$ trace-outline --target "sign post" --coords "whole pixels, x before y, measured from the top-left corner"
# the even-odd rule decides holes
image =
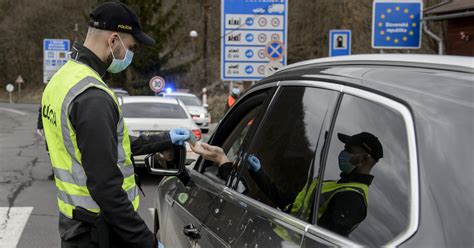
[[[330,35],[329,52],[329,56],[337,56],[350,55],[351,53],[351,30],[330,30]]]
[[[265,77],[266,67],[276,68],[268,64],[275,61],[282,65],[286,65],[287,61],[287,49],[288,0],[257,1],[239,0],[221,0],[221,64],[221,79],[224,81],[252,81],[259,80]]]
[[[11,104],[13,103],[12,98],[11,92],[12,93],[14,89],[14,86],[11,84],[7,84],[6,87],[6,89],[9,94],[9,103]]]
[[[55,73],[66,63],[69,57],[70,43],[69,39],[44,39],[43,42],[43,83],[47,84]]]
[[[16,83],[18,84],[19,90],[19,100],[21,97],[21,84],[25,83],[24,82],[23,77],[22,79],[21,75],[19,75],[15,82]]]
[[[423,4],[422,0],[374,0],[373,4],[372,31],[372,47],[376,49],[419,49],[421,46],[421,24]]]
[[[149,86],[152,91],[155,92],[155,95],[163,90],[165,86],[165,81],[162,77],[158,76],[155,76],[151,78],[149,82]]]

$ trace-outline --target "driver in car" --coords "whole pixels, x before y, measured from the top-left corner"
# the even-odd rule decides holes
[[[347,237],[367,216],[368,198],[368,189],[374,177],[370,173],[379,159],[383,157],[383,150],[382,145],[376,136],[367,132],[363,132],[351,136],[339,133],[337,138],[346,145],[339,155],[339,167],[341,172],[339,181],[323,181],[322,185],[317,218],[318,225]],[[258,158],[254,155],[249,155],[245,164],[251,175],[261,189],[273,202],[277,207],[290,214],[307,222],[312,222],[312,214],[314,199],[318,182],[318,176],[307,183],[294,199],[289,199],[284,192],[279,189],[264,172]],[[218,176],[225,180],[230,176],[234,165],[226,156],[222,148],[206,144],[197,143],[191,146],[192,150],[207,159],[216,163],[219,167]],[[276,231],[282,238],[286,239],[285,234],[281,234]]]

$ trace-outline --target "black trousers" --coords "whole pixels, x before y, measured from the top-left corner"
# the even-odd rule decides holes
[[[80,234],[68,240],[65,240],[61,239],[61,248],[98,248],[97,244],[93,243],[91,239],[91,235],[89,231],[84,233]]]

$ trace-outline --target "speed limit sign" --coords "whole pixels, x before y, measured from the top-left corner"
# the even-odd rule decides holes
[[[164,89],[165,85],[165,81],[162,77],[158,76],[154,76],[149,82],[150,89],[154,92],[156,93],[160,92]]]
[[[11,93],[14,89],[14,86],[11,84],[7,84],[6,88],[7,92]]]

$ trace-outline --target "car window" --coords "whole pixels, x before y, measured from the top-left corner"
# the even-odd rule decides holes
[[[267,100],[271,94],[272,90],[266,89],[262,91],[245,97],[225,118],[219,126],[210,142],[211,145],[218,146],[222,148],[228,157],[229,161],[233,162],[237,160],[242,149],[249,137],[249,131],[259,123],[261,112],[265,105]],[[200,167],[204,169],[204,174],[210,177],[220,183],[224,183],[230,178],[227,174],[225,178],[221,177],[217,177],[218,173],[218,165],[209,161],[203,161],[203,165]]]
[[[224,143],[222,147],[226,153],[227,156],[230,161],[236,160],[239,151],[250,128],[253,124],[259,113],[261,109],[261,104],[250,111],[239,123],[232,132]]]
[[[277,98],[274,102],[257,131],[249,148],[241,170],[241,180],[246,186],[244,194],[268,205],[289,213],[296,196],[303,188],[309,176],[310,169],[318,143],[318,139],[321,128],[326,119],[331,117],[331,109],[337,100],[338,92],[316,88],[291,86],[282,88]],[[254,165],[257,160],[259,166]]]
[[[189,106],[202,106],[202,104],[200,100],[195,96],[187,96],[181,95],[178,95],[174,96],[170,96],[176,98],[182,101],[184,105]]]
[[[185,110],[180,106],[176,104],[161,103],[153,102],[137,102],[135,103],[124,103],[121,107],[123,114],[125,118],[158,118],[181,119],[188,119]]]
[[[381,246],[397,236],[407,227],[409,215],[409,165],[407,133],[405,123],[401,114],[379,104],[350,95],[344,95],[339,110],[330,141],[324,171],[324,175],[319,197],[319,206],[317,218],[318,225],[340,234],[358,242],[371,246]]]

